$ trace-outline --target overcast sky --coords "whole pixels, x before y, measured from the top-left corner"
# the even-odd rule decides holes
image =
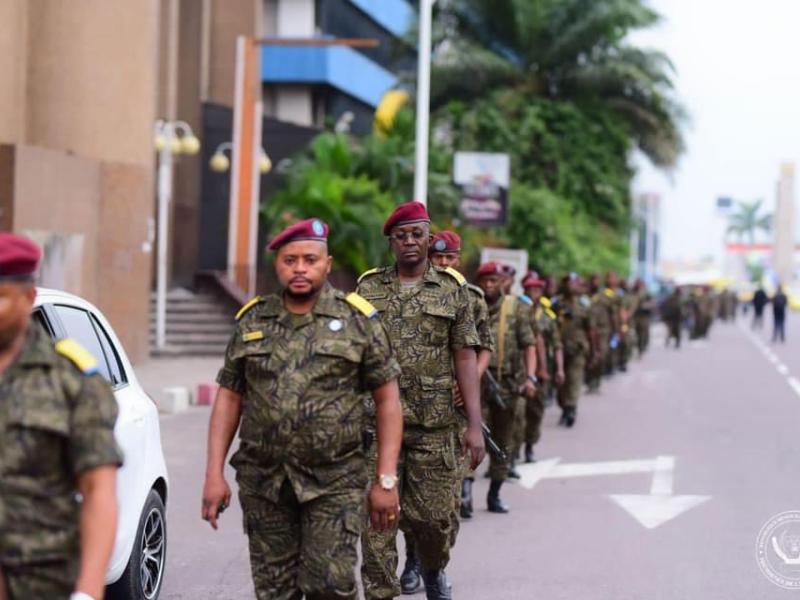
[[[677,92],[691,114],[691,123],[686,130],[687,150],[670,180],[644,162],[635,184],[635,191],[656,191],[662,198],[662,259],[688,259],[720,254],[724,222],[714,214],[715,200],[719,195],[744,200],[763,198],[770,212],[774,209],[775,187],[782,162],[800,163],[800,0],[650,0],[651,5],[665,17],[664,24],[651,32],[635,36],[635,43],[665,50],[677,68]]]

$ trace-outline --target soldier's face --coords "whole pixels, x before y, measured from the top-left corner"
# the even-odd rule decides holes
[[[436,266],[443,268],[458,268],[460,264],[460,255],[456,252],[434,252],[431,256],[431,262]]]
[[[324,285],[331,270],[332,258],[329,254],[325,243],[311,240],[304,240],[289,243],[278,250],[275,266],[277,276],[282,287],[292,296],[302,298],[312,296],[319,292]]]
[[[417,265],[425,260],[428,255],[430,239],[431,238],[429,225],[426,223],[411,223],[404,225],[398,225],[391,230],[389,237],[389,241],[391,249],[398,263],[403,265],[410,266]]]
[[[501,276],[496,274],[492,274],[488,275],[485,275],[479,278],[476,284],[483,290],[487,300],[491,303],[497,300],[501,294],[503,284],[503,280]]]
[[[606,277],[606,285],[610,288],[617,288],[619,281],[617,276],[614,272],[609,272]]]
[[[538,301],[542,297],[543,293],[543,287],[539,286],[531,286],[526,288],[525,287],[525,291],[529,298],[530,298],[534,301]]]
[[[7,349],[27,328],[36,295],[36,290],[34,284],[20,283],[0,283],[0,351]]]

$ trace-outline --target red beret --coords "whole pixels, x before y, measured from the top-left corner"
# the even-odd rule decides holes
[[[408,202],[398,206],[387,219],[383,228],[383,234],[388,236],[393,227],[404,224],[422,222],[430,223],[430,218],[426,209],[425,205],[419,202]]]
[[[478,277],[489,275],[495,275],[493,274],[502,275],[503,273],[503,265],[494,261],[490,261],[482,264],[478,269],[477,274]]]
[[[329,226],[319,219],[315,218],[310,218],[291,225],[286,228],[271,240],[267,247],[267,250],[274,251],[291,242],[297,241],[308,240],[327,242],[329,230]]]
[[[0,280],[12,280],[23,281],[32,279],[38,267],[42,252],[39,246],[27,238],[12,233],[4,232],[0,234]]]
[[[539,274],[535,271],[529,271],[523,279],[521,284],[523,288],[534,287],[545,287],[545,281],[540,278]]]
[[[461,239],[459,235],[451,231],[444,230],[433,236],[432,242],[430,247],[432,252],[460,252],[461,248]]]

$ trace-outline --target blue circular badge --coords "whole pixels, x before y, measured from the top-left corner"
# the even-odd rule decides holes
[[[312,229],[315,235],[320,236],[324,236],[324,227],[322,223],[319,219],[314,219],[312,223]]]
[[[434,243],[434,250],[441,252],[445,250],[446,248],[446,243],[444,240],[440,239]]]

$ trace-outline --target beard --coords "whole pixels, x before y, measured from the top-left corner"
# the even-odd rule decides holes
[[[10,348],[25,332],[27,328],[27,321],[11,325],[0,331],[0,353],[4,352]]]
[[[291,289],[287,287],[284,292],[286,296],[290,299],[294,301],[301,302],[307,301],[317,296],[320,292],[322,286],[311,286],[308,292],[300,292],[300,293],[291,291]]]

